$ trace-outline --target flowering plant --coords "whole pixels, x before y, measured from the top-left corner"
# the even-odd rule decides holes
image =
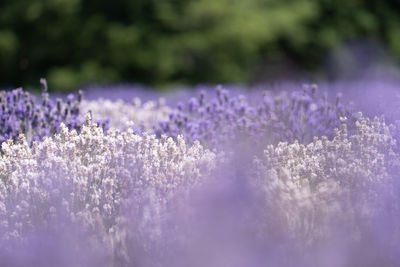
[[[57,132],[60,128],[62,122],[70,129],[74,129],[78,131],[84,122],[84,120],[79,107],[82,100],[82,92],[80,91],[76,99],[71,93],[65,102],[59,98],[55,100],[51,99],[48,91],[46,79],[41,79],[43,89],[40,102],[34,96],[20,88],[7,92],[4,91],[0,92],[0,144],[10,139],[16,141],[20,133],[24,134],[29,144],[33,141],[40,141],[43,137],[51,135]],[[108,128],[107,120],[102,121],[98,121],[104,129]]]
[[[297,142],[291,143],[283,142],[275,146],[270,145],[265,151],[263,157],[255,160],[255,170],[256,178],[254,183],[261,191],[268,211],[277,211],[279,223],[286,224],[289,232],[296,236],[301,236],[300,240],[309,242],[313,242],[332,233],[329,227],[336,226],[347,227],[353,237],[358,238],[362,227],[370,224],[377,215],[387,200],[384,196],[393,196],[392,202],[399,197],[392,194],[398,189],[395,180],[399,166],[399,154],[395,153],[396,145],[396,140],[391,136],[389,127],[380,119],[376,118],[372,120],[364,117],[359,112],[355,127],[357,131],[353,134],[348,134],[346,120],[342,118],[342,127],[336,131],[332,140],[325,137],[315,137],[313,141],[306,145]]]
[[[324,136],[333,137],[334,129],[340,126],[340,117],[346,116],[351,117],[352,111],[342,104],[340,93],[334,103],[329,102],[327,96],[318,97],[317,86],[305,86],[304,91],[283,92],[278,95],[273,95],[267,91],[263,94],[261,103],[252,104],[247,101],[246,97],[242,95],[230,97],[228,91],[219,86],[216,91],[216,98],[210,99],[206,98],[205,92],[202,92],[198,98],[191,98],[186,106],[178,104],[177,109],[171,112],[168,120],[160,122],[154,129],[158,136],[164,134],[175,137],[181,134],[190,142],[197,140],[212,147],[218,147],[232,140],[240,141],[249,138],[254,140],[261,141],[261,145],[274,144],[280,141],[292,142],[296,140],[305,143],[312,141],[314,136]]]

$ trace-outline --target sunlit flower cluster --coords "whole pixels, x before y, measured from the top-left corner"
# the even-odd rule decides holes
[[[396,146],[396,140],[391,136],[389,127],[382,120],[377,118],[370,120],[359,113],[354,126],[355,131],[352,135],[348,133],[346,119],[342,117],[342,127],[335,132],[333,139],[315,137],[312,143],[305,145],[296,141],[292,143],[282,142],[275,146],[270,146],[265,150],[263,158],[255,160],[256,177],[254,184],[261,189],[268,211],[274,210],[278,212],[277,220],[286,225],[291,234],[301,236],[301,240],[311,242],[329,234],[328,228],[339,224],[348,227],[356,239],[360,232],[359,226],[370,223],[376,212],[384,206],[382,194],[395,190],[392,179],[397,176],[395,172],[400,164],[400,156],[395,152]],[[390,200],[398,200],[398,197]]]
[[[112,129],[105,136],[102,129],[92,123],[89,116],[79,135],[75,130],[69,131],[63,123],[60,127],[60,133],[52,137],[46,137],[41,143],[34,143],[31,148],[22,134],[17,142],[9,141],[2,146],[3,152],[0,159],[0,218],[1,240],[6,241],[22,240],[30,233],[38,229],[53,227],[59,230],[70,223],[78,223],[86,230],[105,242],[113,254],[117,242],[126,242],[123,236],[127,227],[135,225],[136,229],[128,233],[128,237],[143,235],[149,240],[161,233],[160,224],[175,204],[170,200],[178,197],[183,199],[190,189],[202,183],[201,177],[206,176],[216,165],[216,155],[205,149],[197,142],[189,147],[181,137],[176,142],[166,137],[158,139],[151,135],[136,135],[130,130],[122,132]],[[52,224],[52,220],[63,217],[64,223]]]
[[[92,114],[94,119],[109,119],[110,126],[121,130],[125,130],[131,126],[127,122],[133,122],[133,127],[139,131],[148,131],[152,129],[153,125],[160,121],[166,120],[170,112],[170,108],[164,104],[163,98],[156,102],[150,101],[143,103],[141,102],[140,98],[134,98],[131,103],[127,103],[121,100],[113,101],[105,99],[92,100],[90,101],[83,100],[80,106],[82,114],[86,114],[89,110]]]

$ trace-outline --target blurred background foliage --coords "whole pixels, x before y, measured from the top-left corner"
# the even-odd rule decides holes
[[[161,0],[1,0],[0,7],[0,86],[36,86],[40,77],[47,77],[51,88],[66,91],[86,84],[103,83],[138,82],[154,86],[161,86],[169,84],[220,83],[240,83],[253,82],[293,73],[321,74],[321,67],[328,53],[344,43],[356,40],[370,40],[388,49],[396,58],[400,58],[400,2],[375,0]],[[347,55],[340,52],[339,57],[346,59]]]

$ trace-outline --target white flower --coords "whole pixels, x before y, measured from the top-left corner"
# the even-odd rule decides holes
[[[165,105],[161,98],[157,103],[150,101],[142,104],[139,98],[135,98],[131,103],[127,103],[121,100],[113,101],[101,99],[90,101],[82,101],[80,109],[85,114],[91,110],[94,120],[103,119],[110,119],[110,126],[121,130],[125,130],[132,127],[132,123],[135,126],[144,130],[151,130],[155,122],[167,120],[171,109]]]
[[[290,235],[305,238],[310,242],[328,235],[327,227],[338,220],[356,229],[361,220],[368,220],[374,211],[374,207],[379,207],[379,185],[390,181],[390,170],[397,166],[400,159],[399,155],[395,152],[395,141],[391,135],[389,129],[382,120],[376,118],[371,121],[360,114],[358,120],[355,124],[357,132],[349,137],[345,125],[335,133],[333,140],[315,138],[313,143],[305,145],[296,142],[293,144],[281,143],[274,147],[270,146],[266,150],[263,158],[254,160],[256,176],[254,183],[257,188],[261,188],[265,198],[265,204],[268,211],[274,210],[279,214],[275,217],[287,223],[287,229],[291,230]],[[271,214],[266,214],[267,217],[271,218]]]
[[[102,129],[93,124],[89,114],[80,134],[69,130],[62,124],[60,134],[53,137],[45,138],[31,147],[25,142],[14,143],[10,141],[3,143],[3,153],[0,157],[0,197],[1,233],[0,238],[23,238],[36,228],[48,227],[47,223],[59,211],[68,216],[70,222],[78,222],[85,226],[87,231],[106,241],[110,231],[127,231],[127,226],[119,225],[120,221],[143,225],[139,230],[144,236],[146,231],[150,232],[160,222],[159,218],[167,215],[174,207],[173,199],[175,194],[190,190],[201,182],[216,165],[216,154],[203,148],[197,141],[193,146],[188,146],[181,137],[176,143],[170,138],[159,140],[151,135],[136,136],[132,131],[118,131],[112,128],[109,135],[104,135]],[[149,211],[145,214],[139,212],[133,216],[132,211],[144,209]],[[115,236],[125,236],[120,233],[115,233]]]

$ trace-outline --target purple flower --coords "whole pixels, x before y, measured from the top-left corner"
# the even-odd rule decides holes
[[[217,86],[215,98],[206,98],[206,93],[201,91],[199,97],[189,99],[186,109],[180,102],[178,109],[170,113],[169,120],[161,122],[154,127],[155,132],[159,135],[163,134],[174,137],[181,134],[189,143],[198,140],[213,147],[218,147],[232,141],[244,141],[244,139],[255,139],[255,143],[262,143],[263,145],[285,141],[291,142],[295,140],[305,143],[312,141],[314,136],[332,136],[335,128],[341,126],[340,117],[351,117],[351,110],[342,105],[340,94],[333,103],[329,102],[326,94],[318,94],[316,86],[307,87],[290,93],[284,91],[274,95],[268,92],[264,92],[256,103],[252,103],[243,95],[229,97],[229,91]]]
[[[67,104],[60,99],[52,100],[48,92],[47,83],[45,79],[40,79],[43,89],[40,101],[34,96],[20,88],[8,92],[4,91],[0,92],[0,101],[1,105],[0,112],[0,144],[10,138],[16,141],[20,133],[24,133],[29,142],[40,140],[45,136],[52,135],[57,132],[61,123],[65,123],[69,129],[74,129],[79,132],[81,126],[84,122],[84,114],[80,114],[79,108],[79,104],[82,99],[82,93],[80,92],[77,101],[73,95],[67,96]],[[97,123],[102,126],[104,130],[108,130],[108,122],[105,120]]]

